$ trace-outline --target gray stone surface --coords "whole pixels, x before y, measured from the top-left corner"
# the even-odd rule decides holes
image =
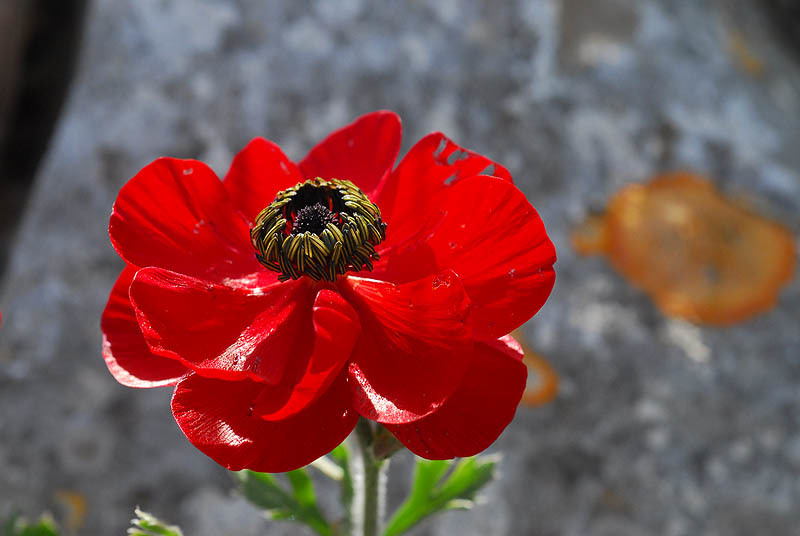
[[[224,471],[191,447],[173,424],[168,406],[169,390],[129,390],[114,383],[100,359],[99,315],[121,264],[107,241],[107,218],[119,187],[141,167],[159,155],[201,158],[222,174],[233,154],[253,136],[267,135],[297,159],[322,135],[364,112],[387,107],[401,113],[405,127],[404,150],[430,130],[443,130],[461,144],[502,161],[540,212],[559,251],[558,280],[551,300],[526,328],[533,346],[551,359],[563,379],[559,399],[543,409],[523,409],[494,448],[504,452],[503,479],[487,490],[487,501],[471,514],[453,513],[418,529],[415,534],[752,536],[794,534],[800,524],[800,283],[787,286],[775,310],[736,327],[712,330],[665,318],[601,259],[577,258],[568,245],[569,228],[621,186],[662,170],[687,167],[711,175],[725,192],[748,195],[763,212],[800,231],[799,65],[783,55],[751,3],[650,0],[475,2],[262,2],[255,0],[96,0],[91,8],[80,71],[21,226],[0,295],[4,323],[0,335],[0,516],[15,506],[32,515],[53,505],[54,489],[76,490],[87,497],[89,510],[82,534],[122,534],[136,504],[201,535],[235,534],[231,520],[241,518],[241,534],[259,533],[247,507],[227,495],[233,483]],[[731,32],[739,32],[765,66],[761,76],[749,76],[728,50]],[[392,474],[397,486],[408,486],[402,460]],[[293,533],[284,526],[263,527],[261,532]]]

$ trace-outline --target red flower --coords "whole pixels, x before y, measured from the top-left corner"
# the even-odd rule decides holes
[[[381,423],[418,456],[435,459],[472,455],[489,446],[512,419],[527,380],[520,347],[507,334],[538,311],[554,285],[555,251],[538,216],[502,166],[458,146],[438,132],[419,141],[394,170],[401,139],[400,119],[392,112],[374,112],[329,135],[296,166],[273,142],[255,138],[236,156],[223,182],[200,161],[160,158],[144,168],[119,192],[110,220],[111,241],[127,264],[112,290],[102,318],[103,355],[111,372],[121,384],[136,387],[175,386],[171,409],[179,426],[195,446],[227,468],[277,472],[299,468],[333,449],[350,433],[360,415]]]

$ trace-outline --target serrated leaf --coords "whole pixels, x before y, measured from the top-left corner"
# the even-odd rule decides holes
[[[421,495],[419,498],[426,498],[430,491],[450,469],[452,465],[452,460],[426,460],[418,459],[416,468],[416,472],[412,488],[412,496]]]
[[[13,514],[3,523],[2,532],[2,536],[59,536],[58,528],[55,523],[49,515],[43,515],[34,523],[30,523],[25,519]]]
[[[475,506],[475,501],[470,500],[466,499],[453,499],[455,500],[448,501],[443,509],[450,510],[469,510]]]
[[[179,527],[173,525],[169,525],[149,513],[144,511],[137,507],[135,510],[136,518],[131,520],[132,527],[127,530],[129,536],[184,536]]]
[[[251,503],[264,510],[273,520],[290,520],[304,523],[321,536],[332,536],[332,529],[317,506],[312,482],[304,468],[285,473],[291,489],[286,489],[274,475],[267,473],[259,473],[247,470],[238,472],[236,476],[242,493]]]
[[[457,463],[452,460],[417,460],[411,492],[406,500],[392,516],[384,532],[384,536],[396,536],[403,533],[424,519],[438,512],[454,509],[468,509],[473,506],[476,493],[494,477],[497,461],[497,457],[486,456],[460,459]]]
[[[478,490],[491,481],[494,475],[497,459],[493,457],[486,457],[482,459],[475,457],[460,460],[447,480],[438,491],[443,496],[455,498],[473,499]]]

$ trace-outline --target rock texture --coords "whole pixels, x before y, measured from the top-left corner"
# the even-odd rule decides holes
[[[88,499],[88,513],[81,534],[122,534],[136,504],[186,528],[194,535],[256,534],[274,530],[244,517],[257,514],[228,494],[233,480],[183,439],[168,411],[169,390],[134,391],[115,384],[100,358],[99,316],[121,264],[107,240],[108,214],[121,184],[158,155],[200,158],[223,174],[233,154],[253,136],[267,135],[297,159],[326,132],[378,107],[400,112],[406,128],[404,149],[430,130],[443,130],[459,143],[502,161],[539,210],[559,251],[556,291],[539,315],[526,327],[532,347],[550,358],[563,379],[559,399],[543,409],[523,409],[494,448],[504,453],[503,479],[487,490],[487,502],[471,514],[454,513],[419,528],[414,534],[741,536],[791,534],[800,524],[800,334],[800,283],[786,287],[775,310],[728,329],[706,329],[666,318],[602,260],[576,257],[568,243],[569,228],[621,186],[664,170],[687,168],[710,175],[725,192],[747,196],[763,213],[800,232],[800,131],[800,66],[774,41],[756,2],[639,0],[476,2],[262,2],[255,0],[97,0],[90,6],[80,67],[64,113],[19,230],[0,292],[0,516],[15,507],[31,514],[54,507],[54,490],[76,490]],[[394,483],[408,485],[406,473],[393,471]],[[295,533],[282,524],[277,533]]]

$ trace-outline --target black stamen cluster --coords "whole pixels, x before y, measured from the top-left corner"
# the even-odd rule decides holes
[[[291,234],[302,234],[306,232],[310,232],[319,235],[326,227],[328,223],[332,223],[336,221],[336,216],[332,213],[328,207],[319,202],[300,208],[296,213],[293,224]]]

